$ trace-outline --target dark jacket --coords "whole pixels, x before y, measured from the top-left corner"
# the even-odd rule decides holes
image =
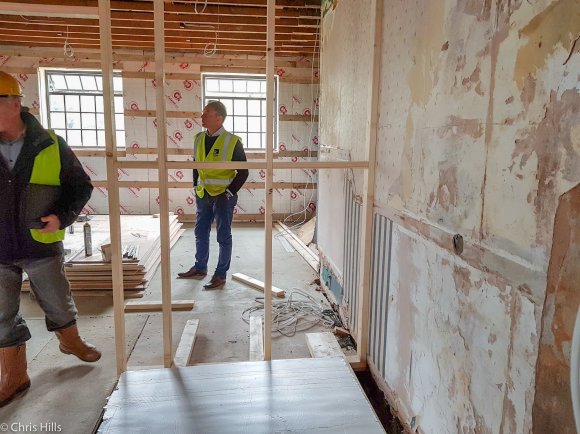
[[[39,243],[33,239],[23,217],[26,189],[30,179],[35,158],[39,152],[52,144],[52,140],[50,136],[33,115],[22,111],[21,116],[26,126],[26,131],[23,147],[12,172],[0,156],[0,262],[7,263],[20,259],[31,258],[39,258],[60,255],[63,251],[62,242],[47,244]],[[60,180],[62,192],[54,213],[60,218],[61,230],[73,223],[90,198],[93,188],[89,178],[82,166],[63,138],[58,137],[60,150],[61,166]]]

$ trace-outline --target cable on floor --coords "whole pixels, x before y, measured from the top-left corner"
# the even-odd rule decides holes
[[[294,287],[290,292],[287,300],[274,302],[272,304],[272,332],[276,332],[288,337],[294,336],[297,331],[302,331],[307,330],[318,324],[321,324],[327,327],[331,327],[335,325],[335,321],[328,309],[311,296],[304,291]],[[254,300],[258,304],[244,310],[241,315],[242,319],[245,323],[249,324],[251,315],[257,313],[263,317],[264,313],[264,297],[258,297]]]

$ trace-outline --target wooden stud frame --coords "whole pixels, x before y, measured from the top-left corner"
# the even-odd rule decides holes
[[[155,78],[158,85],[156,89],[157,125],[158,159],[158,167],[160,210],[161,268],[162,296],[164,366],[168,368],[172,366],[172,328],[170,259],[169,212],[169,200],[166,150],[167,146],[165,96],[165,71],[164,0],[155,0],[154,7]]]
[[[166,140],[166,114],[163,86],[158,86],[156,96],[158,124],[158,162],[119,160],[114,140],[114,120],[112,114],[112,69],[113,61],[110,19],[110,0],[99,0],[99,17],[101,25],[101,50],[104,81],[104,97],[109,96],[110,104],[105,105],[107,148],[107,169],[110,210],[119,209],[119,182],[116,175],[117,168],[137,168],[158,169],[160,202],[162,310],[163,315],[164,367],[172,367],[172,332],[170,255],[169,232],[168,169],[185,168],[241,168],[266,170],[265,189],[266,200],[265,215],[265,279],[264,283],[265,305],[264,338],[264,360],[271,360],[272,282],[272,219],[273,171],[277,169],[300,168],[323,169],[341,169],[356,168],[365,170],[363,213],[364,217],[361,240],[361,250],[364,254],[361,265],[362,271],[358,290],[360,299],[357,360],[351,362],[352,367],[359,368],[365,367],[368,342],[370,285],[371,234],[373,206],[378,112],[378,86],[383,0],[375,0],[373,4],[375,12],[374,35],[373,85],[369,90],[370,112],[369,156],[368,161],[323,161],[291,162],[274,161],[273,144],[273,118],[274,62],[275,0],[268,0],[266,69],[267,73],[267,146],[264,160],[244,162],[204,163],[189,161],[170,161]],[[112,251],[115,318],[115,332],[117,355],[117,368],[119,373],[126,371],[125,338],[121,249],[120,214],[110,214]],[[155,30],[155,76],[158,83],[165,83],[165,77],[164,14],[165,0],[154,0]]]
[[[358,312],[357,343],[358,367],[362,368],[366,367],[370,321],[371,266],[372,234],[375,182],[376,151],[378,124],[380,65],[382,43],[382,24],[383,0],[373,0],[374,19],[371,32],[374,36],[374,45],[372,71],[372,85],[369,89],[369,96],[368,94],[370,122],[369,128],[368,167],[365,174],[363,188],[365,198],[362,208],[363,219],[360,240],[360,251],[364,253],[361,259],[358,293],[359,295]]]
[[[6,15],[33,16],[67,18],[93,19],[97,18],[101,19],[100,9],[96,7],[82,6],[51,5],[31,4],[17,2],[2,2],[0,5],[0,14]],[[108,21],[110,31],[110,18]],[[110,16],[110,8],[109,10],[109,18]]]
[[[117,178],[117,152],[113,100],[113,69],[110,7],[110,0],[99,0],[100,41],[101,45],[101,64],[103,80],[103,90],[104,110],[106,149],[106,156],[107,178],[109,180],[108,197],[109,210],[120,210],[119,189],[116,184]],[[126,370],[127,362],[125,338],[124,296],[120,214],[109,212],[111,251],[113,296],[117,371],[119,375]]]
[[[267,138],[266,151],[265,207],[265,267],[264,290],[264,319],[263,323],[264,331],[264,350],[263,352],[264,360],[271,360],[272,299],[272,239],[273,223],[272,219],[273,209],[273,136],[274,114],[274,78],[273,74],[274,66],[275,49],[274,44],[275,20],[275,0],[268,0],[267,5],[267,37],[266,68],[267,72],[266,111],[266,134]]]

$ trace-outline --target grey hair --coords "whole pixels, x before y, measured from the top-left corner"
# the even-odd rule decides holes
[[[227,116],[227,111],[225,106],[222,102],[215,100],[211,100],[206,104],[206,108],[211,108],[216,111],[217,114],[221,116],[225,119]]]

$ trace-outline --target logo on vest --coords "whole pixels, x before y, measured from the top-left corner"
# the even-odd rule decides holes
[[[219,149],[214,149],[214,153],[213,151],[214,156],[218,156],[219,154]]]

